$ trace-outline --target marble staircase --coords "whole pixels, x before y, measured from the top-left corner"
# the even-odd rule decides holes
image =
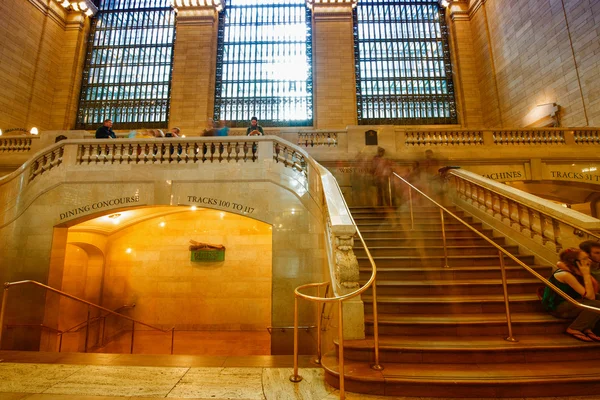
[[[548,315],[542,309],[535,290],[542,285],[520,266],[505,257],[513,335],[519,342],[505,341],[508,336],[498,250],[447,215],[445,224],[449,266],[445,267],[439,210],[429,207],[415,207],[413,230],[409,213],[382,207],[351,208],[354,218],[377,265],[377,286],[380,340],[380,360],[385,370],[377,372],[368,366],[374,361],[372,299],[370,291],[362,298],[365,304],[366,340],[345,340],[345,388],[351,392],[393,396],[448,397],[517,397],[583,395],[600,393],[600,343],[582,343],[564,334],[567,322]],[[506,244],[505,238],[492,236],[492,232],[463,212],[452,209],[455,213],[544,276],[549,276],[551,266],[536,264],[533,256],[518,254],[518,247]],[[326,381],[337,388],[339,376],[337,352],[328,353],[322,360]],[[364,250],[356,240],[355,253],[359,261],[362,282],[366,281],[370,275],[369,263]]]

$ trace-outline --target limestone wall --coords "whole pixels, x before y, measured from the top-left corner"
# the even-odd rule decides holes
[[[486,1],[471,1],[471,25],[479,77],[484,126],[491,128],[500,127],[520,127],[525,125],[524,119],[538,104],[557,103],[560,107],[560,126],[598,126],[600,122],[600,101],[598,97],[600,86],[600,59],[597,54],[600,49],[597,28],[600,11],[600,2],[588,0],[571,2],[556,0],[541,0],[519,1],[490,0]]]

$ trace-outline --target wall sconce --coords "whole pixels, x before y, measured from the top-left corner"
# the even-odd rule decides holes
[[[38,128],[34,127],[30,130],[30,134],[34,135],[38,135],[39,133]]]
[[[0,136],[2,136],[2,130],[0,128]]]
[[[450,2],[447,0],[441,0],[440,3],[441,7],[446,8],[449,6]]]
[[[529,128],[558,127],[560,126],[559,115],[558,117],[559,110],[559,106],[555,103],[547,103],[538,105],[526,115],[523,119],[523,123],[524,127]]]

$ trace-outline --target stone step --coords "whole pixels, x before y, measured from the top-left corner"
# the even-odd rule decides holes
[[[413,213],[412,220],[411,218],[410,213],[393,213],[395,214],[390,214],[378,216],[366,216],[368,215],[358,216],[353,215],[354,220],[358,226],[369,224],[374,224],[387,222],[390,223],[401,223],[404,225],[409,224],[413,221],[415,224],[420,223],[429,223],[433,222],[440,223],[441,221],[439,213]],[[444,214],[445,225],[456,224],[462,224],[458,220],[446,214]],[[462,219],[472,225],[472,218],[467,216],[457,215]]]
[[[412,227],[410,221],[404,221],[381,220],[376,222],[357,222],[356,225],[360,231],[378,229],[380,230],[387,229],[391,230],[396,229],[413,231],[426,230],[436,230],[439,232],[438,236],[441,236],[441,229],[442,225],[439,220],[423,220],[415,221]],[[451,229],[464,232],[471,231],[464,225],[457,221],[451,221],[445,220],[444,225],[445,229]],[[470,223],[471,226],[481,232],[482,227],[482,223]]]
[[[508,332],[505,313],[486,313],[484,314],[461,314],[439,315],[401,315],[379,314],[379,335],[414,336],[432,335],[441,336],[506,336]],[[558,319],[545,313],[511,313],[512,328],[515,335],[543,335],[551,333],[556,334],[564,332],[570,321]],[[372,315],[365,315],[365,330],[368,335],[373,335],[373,320]]]
[[[441,235],[439,237],[425,238],[371,238],[365,239],[368,248],[375,247],[398,246],[404,246],[423,247],[427,248],[437,246],[442,246],[443,243]],[[452,246],[467,245],[465,246],[490,245],[484,238],[466,237],[454,237],[450,238],[446,237],[446,246]],[[500,237],[496,238],[490,238],[494,243],[501,245],[505,244],[505,238]],[[355,245],[359,246],[361,242],[355,238]]]
[[[576,361],[559,361],[555,362],[541,361],[524,364],[520,362],[514,363],[487,364],[483,365],[475,362],[467,363],[425,363],[421,364],[407,363],[386,363],[382,371],[372,370],[367,362],[348,360],[344,364],[345,390],[349,392],[366,393],[372,395],[428,398],[433,397],[478,398],[512,398],[598,395],[600,391],[600,363],[596,360],[583,359]],[[321,363],[325,373],[325,380],[331,385],[339,389],[339,370],[337,357],[334,351],[323,356]]]
[[[354,207],[349,207],[349,209],[353,215],[360,215],[385,214],[399,212],[406,212],[410,210],[409,204],[406,204],[399,207],[370,206]],[[413,212],[435,212],[439,213],[439,207],[432,205],[425,206],[421,205],[413,205]],[[452,212],[463,212],[455,206],[450,206],[445,208]]]
[[[496,279],[480,279],[476,281],[466,280],[438,280],[404,281],[400,280],[394,281],[377,281],[377,294],[388,296],[407,296],[446,295],[459,296],[466,295],[503,294],[501,279],[500,277]],[[508,294],[536,294],[537,290],[541,285],[540,281],[534,278],[526,278],[522,279],[507,279]],[[368,294],[372,291],[370,288],[364,293]]]
[[[379,229],[373,229],[372,227],[368,229],[358,228],[361,234],[365,240],[370,239],[375,239],[379,238],[392,239],[396,238],[403,239],[434,238],[441,237],[441,229],[427,229],[415,230],[387,227]],[[446,236],[448,238],[454,238],[458,237],[465,238],[480,238],[480,236],[469,230],[461,229],[457,229],[450,227],[445,230]],[[492,236],[492,229],[480,229],[479,231],[488,237]]]
[[[377,282],[400,280],[405,281],[442,280],[461,280],[498,279],[501,275],[501,270],[499,265],[492,266],[480,266],[458,267],[445,268],[443,267],[377,267]],[[521,266],[505,266],[506,275],[508,279],[521,279],[532,278],[532,274]],[[372,270],[369,266],[368,268],[360,268],[360,279],[365,281],[371,276]],[[551,271],[551,267],[533,266],[534,270],[544,276],[549,276]]]
[[[418,258],[408,256],[384,257],[372,257],[379,268],[396,267],[445,267],[445,258],[441,256],[432,255]],[[476,266],[497,265],[499,262],[499,256],[497,255],[448,255],[448,267],[467,266]],[[369,259],[365,256],[356,256],[360,267],[371,267]],[[521,255],[516,258],[527,265],[534,265],[534,257]],[[504,257],[505,265],[517,265],[517,263],[511,259]]]
[[[407,296],[378,295],[377,309],[379,314],[415,314],[420,315],[473,314],[500,313],[506,312],[503,294],[491,295],[471,295],[455,296],[451,295]],[[524,313],[544,312],[542,305],[536,294],[513,294],[509,296],[510,302],[510,311]],[[365,313],[372,314],[373,308],[372,296],[366,295],[361,297],[364,303]]]
[[[402,256],[406,257],[410,256],[417,257],[438,255],[443,257],[444,253],[444,246],[430,246],[426,247],[422,246],[417,247],[413,246],[386,246],[384,247],[368,247],[369,251],[373,257],[387,257]],[[455,245],[453,246],[447,245],[446,249],[448,256],[471,255],[494,255],[498,256],[498,249],[490,245],[482,245],[478,246],[468,245]],[[366,255],[365,249],[361,246],[357,246],[352,249],[357,257]],[[518,246],[504,245],[503,248],[507,251],[512,254],[518,253]]]
[[[589,343],[578,341],[563,333],[539,336],[535,335],[524,335],[516,337],[517,342],[506,341],[504,337],[484,336],[451,337],[445,336],[428,336],[423,338],[408,336],[383,336],[379,338],[380,361],[384,366],[388,363],[438,363],[466,364],[473,363],[483,364],[506,363],[526,363],[589,360],[593,359],[600,360],[600,342]],[[369,362],[375,359],[374,350],[374,338],[370,336],[363,340],[344,340],[344,359]],[[336,349],[339,345],[339,341],[335,340]]]

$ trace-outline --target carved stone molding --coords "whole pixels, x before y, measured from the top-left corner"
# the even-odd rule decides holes
[[[341,288],[351,291],[359,288],[359,268],[357,259],[353,251],[353,237],[349,236],[335,236],[335,273],[337,281]]]
[[[212,7],[188,7],[184,8],[177,8],[177,26],[186,25],[213,25],[217,20],[217,12],[216,8]]]
[[[312,9],[315,21],[344,21],[352,19],[352,15],[353,3],[349,1],[341,3],[314,3],[308,7]]]

